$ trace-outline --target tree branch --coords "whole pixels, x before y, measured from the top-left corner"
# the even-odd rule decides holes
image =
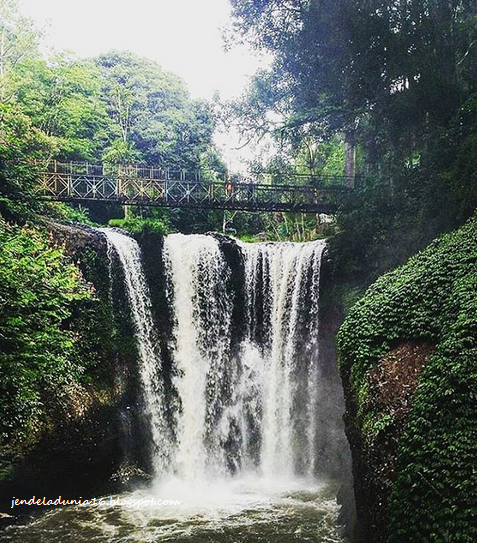
[[[456,66],[459,66],[466,58],[469,54],[472,47],[477,43],[477,39],[473,41],[472,41],[463,57],[457,62]]]

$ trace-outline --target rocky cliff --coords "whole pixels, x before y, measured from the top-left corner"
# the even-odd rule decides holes
[[[456,232],[443,236],[400,268],[381,277],[351,310],[338,335],[339,362],[346,398],[346,429],[352,452],[356,499],[360,529],[359,540],[368,543],[417,543],[436,542],[470,543],[477,540],[477,270],[477,220],[473,219]]]

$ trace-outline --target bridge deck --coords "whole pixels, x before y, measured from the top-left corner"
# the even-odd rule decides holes
[[[325,213],[332,213],[336,211],[342,200],[344,194],[352,188],[351,180],[343,177],[327,178],[318,178],[301,176],[288,176],[284,177],[288,184],[272,184],[277,176],[270,174],[261,174],[261,178],[233,181],[229,180],[207,181],[195,174],[191,176],[184,171],[174,172],[157,168],[128,166],[112,169],[105,166],[95,166],[87,164],[52,164],[40,170],[38,176],[37,197],[55,200],[77,202],[93,201],[114,202],[125,205],[140,205],[170,207],[256,211],[283,211]],[[298,178],[308,184],[289,184],[290,180]]]

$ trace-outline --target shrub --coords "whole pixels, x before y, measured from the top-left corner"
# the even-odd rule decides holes
[[[78,379],[84,369],[69,357],[79,338],[67,325],[74,303],[92,297],[91,290],[83,280],[78,269],[65,257],[62,249],[53,244],[47,233],[37,228],[10,226],[0,219],[0,344],[0,411],[2,415],[0,423],[0,444],[6,444],[14,437],[25,437],[34,433],[40,421],[44,399],[56,388]]]

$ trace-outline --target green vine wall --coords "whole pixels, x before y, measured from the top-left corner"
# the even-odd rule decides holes
[[[358,509],[368,542],[411,543],[468,543],[477,541],[477,217],[457,231],[441,237],[398,269],[381,277],[351,310],[338,335],[339,363],[344,384],[347,404],[346,423],[353,453]],[[408,384],[401,377],[414,357],[392,357],[402,347],[427,351],[421,365],[416,368],[417,385],[404,409],[396,407],[396,401],[387,403],[380,398],[385,387],[393,386],[404,398]],[[378,373],[382,382],[375,386]],[[389,376],[390,367],[398,369]]]

